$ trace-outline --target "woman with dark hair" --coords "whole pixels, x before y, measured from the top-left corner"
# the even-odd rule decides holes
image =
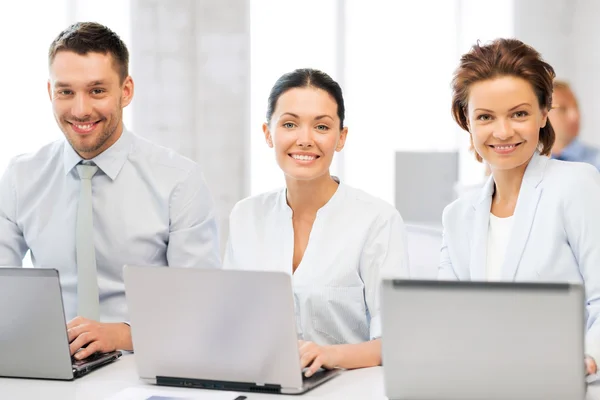
[[[462,57],[454,76],[452,114],[459,126],[469,132],[476,158],[487,163],[492,173],[482,190],[462,197],[445,208],[443,215],[444,236],[439,273],[439,279],[475,280],[580,282],[585,286],[587,315],[586,364],[588,373],[596,373],[596,361],[600,355],[600,179],[598,171],[590,164],[562,162],[548,158],[556,136],[547,116],[552,104],[554,70],[533,48],[515,39],[498,39],[487,45],[476,45]]]
[[[286,188],[245,199],[236,204],[230,216],[230,230],[224,268],[284,271],[292,274],[301,361],[302,367],[310,367],[305,375],[310,376],[320,368],[356,368],[381,365],[379,288],[381,272],[385,271],[395,276],[409,276],[404,224],[397,210],[392,206],[364,192],[346,185],[329,173],[334,153],[343,150],[348,131],[344,124],[344,102],[340,86],[325,73],[311,69],[300,69],[284,75],[276,82],[269,97],[266,119],[263,129],[267,145],[274,149],[277,162],[285,175]]]

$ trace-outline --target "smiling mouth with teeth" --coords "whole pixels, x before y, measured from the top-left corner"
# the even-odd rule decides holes
[[[77,128],[82,129],[88,129],[92,127],[94,125],[92,124],[89,124],[85,125],[75,125]]]
[[[92,131],[98,123],[100,121],[96,121],[96,122],[87,123],[85,124],[69,122],[75,131],[80,132],[78,133],[83,133]]]
[[[316,159],[320,157],[319,156],[311,155],[303,155],[291,154],[290,156],[294,159],[302,161],[311,161]]]
[[[517,144],[503,145],[490,145],[490,147],[500,150],[509,150],[514,148],[520,145],[522,143],[515,143]]]

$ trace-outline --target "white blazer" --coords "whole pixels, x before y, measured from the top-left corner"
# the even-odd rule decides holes
[[[553,160],[536,152],[527,166],[514,213],[514,223],[502,269],[502,281],[538,281],[583,283],[585,287],[587,319],[586,352],[600,364],[600,323],[598,319],[600,312],[600,174],[593,166],[582,163]],[[495,186],[491,176],[482,189],[467,194],[446,207],[442,219],[444,230],[438,279],[485,281],[487,239],[492,196]]]

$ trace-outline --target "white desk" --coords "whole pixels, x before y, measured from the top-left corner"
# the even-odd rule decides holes
[[[19,400],[23,399],[66,400],[100,400],[113,396],[124,389],[135,386],[142,387],[154,387],[161,391],[167,388],[146,384],[139,380],[137,373],[133,354],[124,354],[120,360],[73,381],[59,381],[0,378],[0,399]],[[272,400],[284,398],[290,400],[295,398],[345,400],[385,399],[384,393],[382,368],[370,368],[361,370],[348,371],[302,396],[283,396],[268,394],[243,393],[250,400]],[[191,398],[198,389],[188,389],[168,388],[170,390],[188,394]]]
[[[155,388],[160,391],[167,388],[147,385],[140,381],[135,368],[134,355],[126,354],[118,361],[93,372],[86,376],[74,381],[66,382],[59,381],[0,378],[0,398],[15,400],[27,399],[62,400],[96,400],[110,398],[126,388],[135,387]],[[303,399],[352,400],[378,399],[385,400],[383,381],[383,371],[381,367],[348,371],[302,396],[289,396],[265,394],[244,393],[248,400]],[[589,387],[587,399],[592,400],[600,400],[600,384],[595,384]],[[168,388],[168,390],[192,397],[199,389]]]

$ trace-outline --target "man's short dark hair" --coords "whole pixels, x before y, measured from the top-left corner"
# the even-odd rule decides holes
[[[50,46],[48,54],[48,61],[50,66],[53,62],[57,53],[63,51],[71,51],[81,55],[92,53],[110,54],[113,58],[115,66],[120,78],[121,84],[129,74],[128,70],[129,62],[129,52],[125,44],[118,35],[107,27],[98,23],[92,22],[77,22],[60,33],[54,40]]]

